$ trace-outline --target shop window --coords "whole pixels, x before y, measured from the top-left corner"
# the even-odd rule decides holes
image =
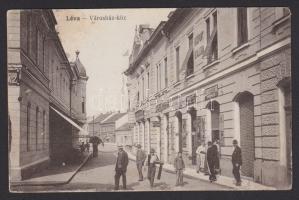
[[[237,8],[237,24],[238,36],[237,41],[238,46],[239,46],[247,42],[248,40],[248,31],[247,14],[247,8],[243,8],[243,7],[241,8]]]
[[[207,43],[206,52],[208,64],[218,59],[218,47],[217,30],[217,11],[212,14],[212,17],[210,17],[206,20],[207,38]],[[213,29],[211,33],[211,23],[210,25],[211,19],[213,19]]]

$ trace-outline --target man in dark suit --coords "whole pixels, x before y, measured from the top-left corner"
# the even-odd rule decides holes
[[[211,141],[208,142],[207,156],[207,160],[208,168],[210,173],[210,177],[209,178],[210,182],[216,181],[217,180],[216,177],[216,173],[215,169],[217,162],[218,157],[217,146],[213,145]]]
[[[115,168],[116,173],[115,176],[115,188],[113,189],[118,190],[119,188],[119,184],[120,176],[122,176],[123,185],[123,189],[126,189],[126,174],[128,162],[128,154],[124,151],[122,146],[118,146],[118,150],[119,149],[116,163]]]
[[[149,178],[151,188],[155,187],[154,186],[154,181],[156,169],[156,164],[161,164],[159,159],[157,155],[156,156],[155,151],[153,148],[150,150],[150,154],[147,157],[145,162],[147,163],[148,167],[148,180]]]
[[[142,168],[144,164],[146,158],[146,154],[144,152],[141,148],[141,145],[139,144],[137,145],[138,149],[136,153],[136,163],[139,176],[139,181],[143,181],[143,177]]]
[[[233,150],[232,157],[232,162],[233,168],[232,172],[235,178],[236,182],[236,186],[241,186],[240,169],[240,168],[242,164],[242,156],[241,149],[238,145],[238,141],[237,140],[233,140],[234,152]]]

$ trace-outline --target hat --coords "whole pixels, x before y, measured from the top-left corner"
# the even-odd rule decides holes
[[[150,153],[155,153],[155,150],[152,148],[151,147]]]
[[[119,145],[121,144],[117,145],[118,148],[123,148],[123,145]]]
[[[137,148],[141,148],[141,145],[139,144],[138,143]]]
[[[233,141],[233,144],[238,144],[238,142],[235,138]]]

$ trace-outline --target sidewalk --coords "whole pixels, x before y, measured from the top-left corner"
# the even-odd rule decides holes
[[[223,185],[232,188],[236,190],[276,190],[278,189],[272,187],[261,185],[263,184],[256,183],[252,181],[248,180],[242,180],[242,186],[236,186],[234,183],[234,179],[230,177],[219,175],[221,176],[217,176],[217,182],[213,182],[216,184]],[[209,177],[204,175],[201,173],[198,174],[194,169],[186,168],[184,172],[184,176],[191,178],[195,178],[210,182],[209,181]],[[165,163],[163,166],[163,170],[164,170],[171,173],[175,173],[174,167],[172,165]],[[135,156],[132,152],[128,151],[127,151],[129,159],[135,161]]]
[[[34,175],[32,178],[20,181],[12,181],[10,182],[10,186],[46,186],[57,185],[61,185],[69,183],[76,174],[86,163],[91,157],[92,153],[85,153],[84,156],[83,161],[80,163],[71,165],[61,166],[51,166],[48,168]]]

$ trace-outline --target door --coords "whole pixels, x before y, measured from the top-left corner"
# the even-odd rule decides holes
[[[240,144],[242,151],[242,158],[243,164],[241,169],[242,175],[249,177],[253,177],[254,173],[254,166],[255,152],[254,145],[255,147],[254,138],[254,108],[253,95],[249,93],[246,93],[241,96],[239,101],[240,111]]]

